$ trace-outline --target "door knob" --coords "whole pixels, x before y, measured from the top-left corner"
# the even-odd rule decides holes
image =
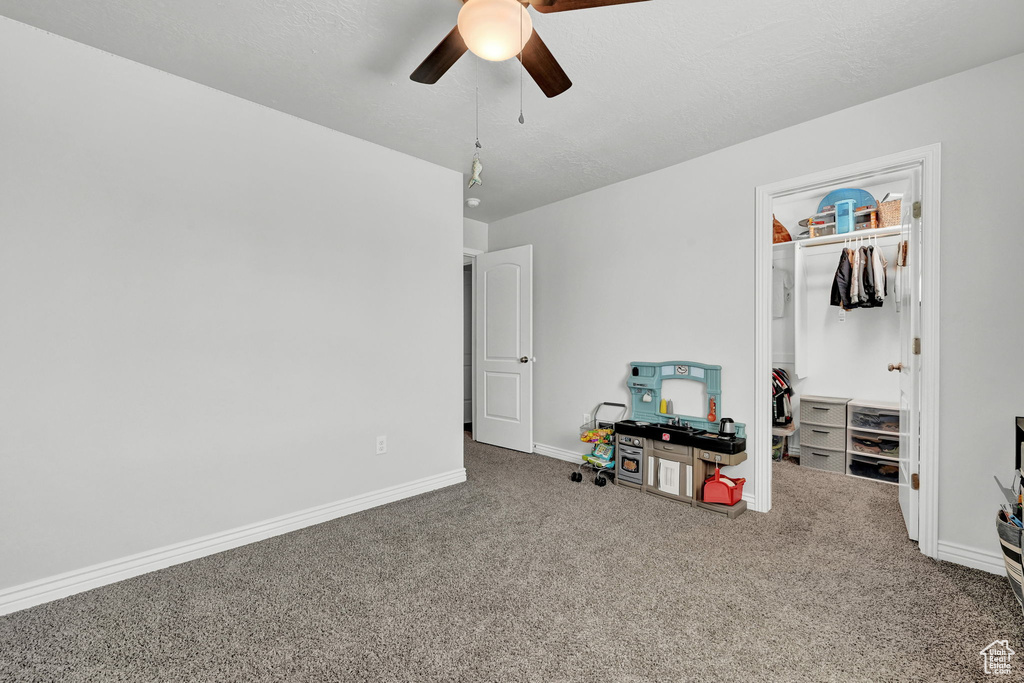
[[[888,364],[888,371],[892,372],[895,371],[902,371],[903,367],[902,362],[895,364]]]
[[[529,362],[529,357],[525,356],[524,356],[519,359],[519,362],[524,364]]]

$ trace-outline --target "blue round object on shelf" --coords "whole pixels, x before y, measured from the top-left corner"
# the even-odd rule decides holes
[[[836,202],[851,199],[855,202],[853,207],[858,208],[864,206],[877,208],[877,202],[869,192],[861,189],[844,188],[835,190],[827,194],[819,204],[817,210],[820,214],[826,206],[834,206]]]

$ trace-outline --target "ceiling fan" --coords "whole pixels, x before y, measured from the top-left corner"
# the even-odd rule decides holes
[[[413,81],[433,85],[450,69],[467,50],[489,61],[503,61],[516,56],[547,97],[555,97],[571,87],[572,83],[532,26],[532,20],[527,9],[531,7],[542,14],[646,1],[642,0],[462,0],[463,7],[459,14],[458,23],[411,75]]]

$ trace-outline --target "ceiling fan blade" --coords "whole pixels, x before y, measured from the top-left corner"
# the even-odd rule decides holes
[[[571,81],[535,30],[534,30],[521,55],[516,55],[522,62],[523,66],[548,98],[554,97],[568,90],[572,85]]]
[[[434,84],[449,70],[468,49],[456,25],[452,30],[435,48],[410,76],[411,80],[426,84]]]
[[[648,0],[530,0],[534,9],[541,13],[549,13],[600,7],[646,1]]]

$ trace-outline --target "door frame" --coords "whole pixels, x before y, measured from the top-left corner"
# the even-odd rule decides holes
[[[476,354],[476,327],[474,319],[476,304],[476,290],[475,281],[476,257],[485,251],[476,249],[463,246],[463,267],[470,266],[471,275],[470,280],[471,297],[470,316],[471,338],[471,362],[474,370],[471,374],[471,398],[475,407],[477,399],[475,371],[477,361]],[[471,439],[475,441],[476,424],[474,419],[472,425]]]
[[[940,375],[939,370],[939,319],[940,167],[941,145],[937,143],[890,155],[757,187],[755,191],[755,275],[754,280],[755,326],[754,401],[758,416],[753,429],[754,493],[751,509],[766,513],[772,508],[771,407],[767,398],[770,394],[771,353],[772,239],[772,207],[774,199],[816,185],[847,183],[861,177],[919,163],[922,169],[921,291],[921,383],[917,398],[920,412],[920,438],[919,547],[922,553],[933,558],[938,558],[939,400]]]

